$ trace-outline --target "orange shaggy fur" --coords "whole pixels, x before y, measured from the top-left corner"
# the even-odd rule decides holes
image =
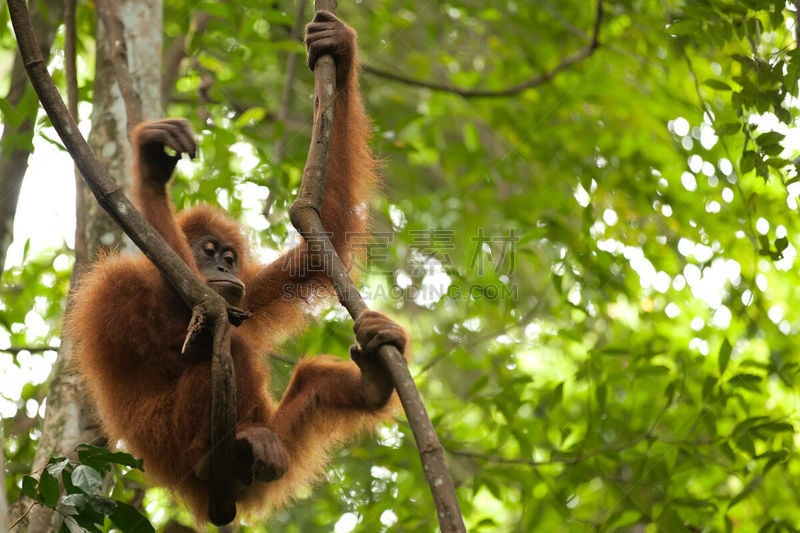
[[[197,517],[207,516],[209,484],[195,476],[195,469],[208,453],[210,426],[210,372],[208,342],[197,341],[192,354],[180,354],[191,313],[146,257],[114,256],[103,258],[82,280],[73,300],[67,326],[76,344],[77,363],[110,440],[122,439],[131,452],[144,459],[144,469],[152,479],[178,493]],[[304,327],[304,299],[284,297],[286,286],[327,287],[319,272],[299,272],[286,265],[301,265],[306,252],[303,244],[267,266],[252,262],[241,226],[215,207],[198,206],[175,215],[168,194],[158,195],[147,184],[148,175],[136,163],[133,196],[147,218],[189,265],[198,270],[189,244],[208,232],[236,246],[240,259],[239,276],[246,286],[242,307],[254,315],[232,331],[232,351],[236,376],[238,430],[253,426],[269,427],[281,440],[289,457],[289,468],[279,480],[255,484],[239,508],[244,512],[262,513],[284,505],[296,491],[322,477],[331,450],[361,432],[371,430],[390,416],[394,402],[372,411],[359,403],[360,371],[356,364],[330,355],[301,360],[279,404],[268,393],[269,374],[261,359],[276,343]],[[322,219],[344,261],[354,252],[344,235],[367,232],[364,205],[375,181],[375,164],[368,147],[369,123],[360,100],[357,79],[357,63],[354,55],[346,84],[336,92],[336,117]]]

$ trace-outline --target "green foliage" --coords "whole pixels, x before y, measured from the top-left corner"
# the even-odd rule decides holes
[[[102,532],[109,520],[121,532],[154,532],[152,525],[137,509],[124,501],[106,496],[102,490],[103,478],[116,465],[141,470],[141,462],[130,455],[84,444],[78,448],[78,462],[74,462],[66,458],[58,457],[51,458],[39,477],[26,476],[22,477],[22,493],[37,503],[52,508],[64,517],[60,532]]]
[[[656,2],[605,0],[598,49],[533,89],[498,98],[462,98],[450,92],[391,80],[366,70],[361,77],[365,102],[374,120],[374,149],[384,163],[385,198],[375,205],[376,239],[360,279],[372,305],[398,317],[414,338],[413,372],[445,448],[469,531],[699,530],[792,531],[800,530],[797,389],[800,355],[795,338],[800,328],[798,249],[798,84],[800,57],[795,39],[796,11],[784,1],[703,0]],[[309,143],[312,78],[301,62],[289,88],[291,106],[281,109],[288,52],[303,50],[289,35],[295,11],[292,2],[175,2],[166,5],[167,43],[186,34],[190,58],[183,62],[168,115],[190,117],[201,136],[201,161],[183,168],[173,192],[181,207],[200,201],[220,202],[254,228],[253,239],[273,250],[292,244],[285,210],[296,192]],[[502,90],[552,70],[587,44],[594,22],[594,2],[481,2],[462,0],[430,5],[403,1],[340,2],[340,14],[358,30],[360,55],[366,65],[414,79],[462,89]],[[332,463],[327,482],[252,530],[331,531],[432,530],[435,513],[410,431],[402,419],[396,424],[343,450]],[[54,342],[66,276],[49,270],[54,253],[39,251],[5,276],[0,322],[11,347]],[[352,334],[342,312],[321,312],[319,324],[272,355],[274,393],[280,395],[297,356],[322,352],[345,355]],[[38,382],[23,388],[16,418],[4,420],[7,459],[17,472],[29,461],[38,438],[24,403],[45,397]],[[186,516],[149,491],[147,509],[156,527]],[[31,340],[29,310],[36,304],[52,333]],[[203,32],[192,24],[197,9],[214,15]],[[274,201],[268,223],[257,213],[268,192]],[[32,483],[12,474],[7,485],[11,493]],[[88,100],[91,75],[83,74],[82,97]],[[213,80],[205,98],[199,90],[205,79]],[[38,496],[53,498],[39,481]]]

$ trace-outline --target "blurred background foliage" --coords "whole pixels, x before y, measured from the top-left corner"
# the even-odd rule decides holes
[[[362,277],[365,296],[410,329],[414,344],[413,372],[448,456],[469,531],[702,531],[795,531],[800,529],[800,482],[797,333],[800,328],[798,248],[798,76],[798,5],[778,0],[605,0],[598,21],[595,1],[381,1],[340,3],[340,15],[358,30],[364,100],[374,122],[374,150],[384,162],[385,196],[374,206],[376,239]],[[189,117],[201,137],[202,158],[182,167],[172,194],[180,206],[217,201],[254,228],[252,238],[267,250],[292,245],[286,209],[296,193],[308,146],[312,103],[312,74],[302,66],[303,46],[290,35],[298,13],[295,1],[165,1],[165,46],[186,35],[187,49],[168,100],[167,115]],[[0,288],[0,370],[7,497],[16,501],[40,435],[49,372],[57,347],[71,260],[68,238],[60,248],[23,246],[19,260],[7,263]],[[409,429],[401,416],[395,425],[338,453],[325,483],[265,524],[247,526],[246,531],[432,531],[436,517]],[[320,352],[345,354],[352,337],[345,314],[332,306],[308,332],[269,356],[279,394],[298,355]],[[78,3],[80,97],[92,102],[94,4]],[[171,520],[192,523],[160,490],[150,490],[138,501],[158,530]],[[5,11],[0,12],[0,72],[9,72],[14,43]],[[143,481],[135,475],[119,481],[116,493],[133,500]],[[57,35],[51,65],[57,79],[63,79],[63,31]],[[297,76],[287,79],[287,56],[301,53]],[[39,117],[36,134],[56,138],[46,119]],[[13,121],[16,110],[1,105],[3,124]],[[258,210],[269,195],[269,224]],[[48,179],[70,180],[68,171]]]

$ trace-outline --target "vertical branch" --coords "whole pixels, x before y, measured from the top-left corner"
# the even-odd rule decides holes
[[[215,322],[211,367],[212,383],[211,414],[210,487],[208,515],[214,525],[223,525],[233,521],[236,515],[236,506],[233,491],[235,451],[236,399],[235,377],[230,344],[230,323],[224,316]]]
[[[298,197],[290,208],[290,215],[293,225],[306,240],[321,244],[313,261],[323,261],[341,304],[345,307],[354,319],[368,308],[367,307],[328,238],[319,216],[325,186],[329,148],[334,117],[334,102],[336,84],[334,63],[332,57],[324,56],[319,58],[315,66],[315,99],[314,124],[311,143]],[[424,471],[432,493],[441,530],[448,533],[466,531],[456,495],[453,481],[445,462],[444,452],[402,354],[394,346],[386,345],[379,350],[379,356],[388,369],[405,411],[418,447]],[[336,12],[336,0],[316,0],[314,9]]]
[[[67,105],[69,111],[76,123],[79,122],[78,111],[78,92],[76,62],[76,44],[77,40],[76,29],[76,0],[66,0],[64,17],[65,23],[65,72],[67,95]],[[76,164],[74,170],[75,188],[76,218],[74,250],[75,260],[74,275],[79,275],[89,262],[86,234],[86,203],[85,188],[82,176]]]

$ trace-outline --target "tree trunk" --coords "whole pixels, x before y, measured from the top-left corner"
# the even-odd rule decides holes
[[[108,31],[102,21],[98,20],[97,29],[97,51],[92,120],[92,129],[88,141],[99,160],[119,183],[130,184],[129,173],[131,165],[128,131],[136,124],[129,124],[126,114],[126,103],[116,79],[114,52],[111,47]],[[109,3],[114,13],[122,24],[121,34],[126,46],[129,69],[135,90],[141,100],[143,119],[161,118],[162,114],[160,91],[162,44],[162,27],[163,5],[161,0],[116,0]],[[87,241],[91,257],[100,249],[117,248],[122,238],[121,230],[92,198],[87,199]]]
[[[71,365],[73,350],[68,331],[63,331],[61,351],[53,369],[41,442],[32,469],[35,473],[45,465],[49,457],[56,455],[66,456],[74,451],[78,444],[90,441],[99,436],[99,427],[86,405],[80,382]],[[130,150],[127,132],[132,124],[128,124],[125,101],[116,80],[115,59],[107,29],[102,22],[97,22],[97,53],[93,100],[92,129],[89,142],[98,158],[120,183],[129,184]],[[116,0],[109,3],[120,24],[119,28],[127,50],[127,66],[140,101],[143,116],[149,118],[160,117],[162,113],[160,98],[160,61],[155,58],[161,58],[163,0]],[[87,242],[90,256],[95,258],[99,249],[117,246],[121,240],[121,231],[93,199],[87,199],[87,213],[77,215],[87,217]],[[42,506],[36,506],[30,516],[28,531],[57,531],[60,522],[59,515]]]

